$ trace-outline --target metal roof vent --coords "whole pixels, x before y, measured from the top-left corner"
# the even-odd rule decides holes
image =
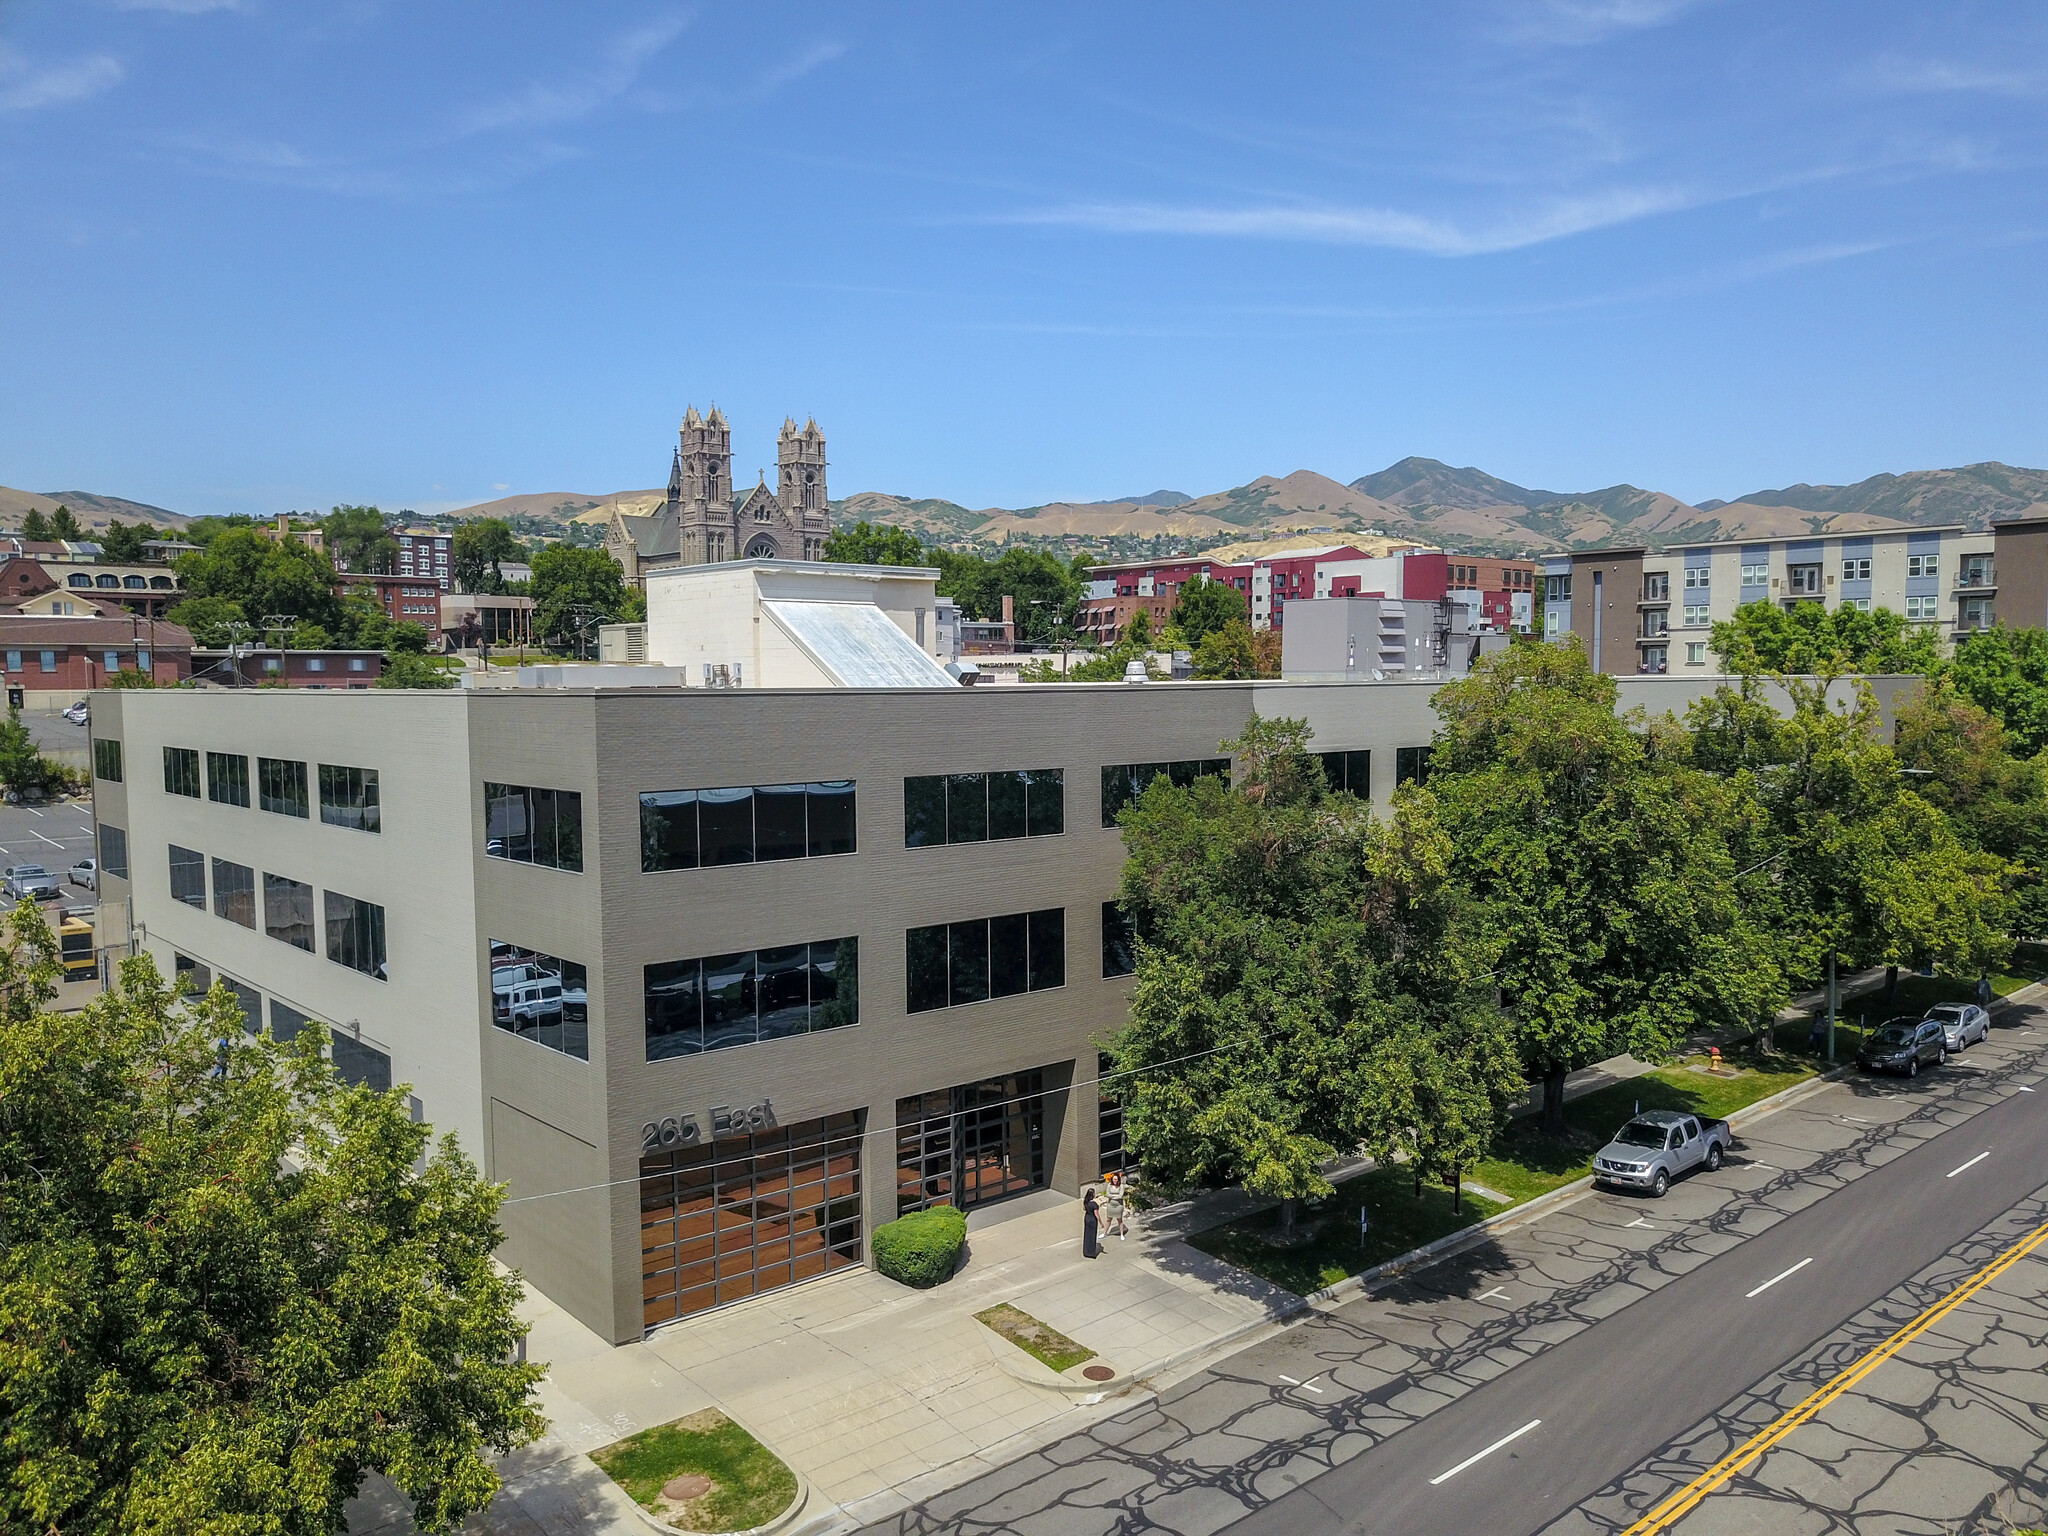
[[[1144,684],[1149,682],[1149,672],[1145,662],[1141,659],[1134,659],[1126,664],[1123,681],[1127,684]]]

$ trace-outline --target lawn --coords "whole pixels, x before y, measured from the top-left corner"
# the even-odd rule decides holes
[[[1057,1373],[1061,1373],[1094,1357],[1096,1353],[1009,1304],[1005,1303],[976,1314],[976,1319]]]
[[[1418,1199],[1412,1175],[1399,1165],[1373,1169],[1341,1184],[1319,1208],[1302,1210],[1300,1222],[1317,1224],[1308,1240],[1283,1247],[1272,1242],[1280,1218],[1274,1209],[1195,1234],[1189,1240],[1194,1246],[1299,1294],[1313,1292],[1590,1173],[1590,1156],[1636,1109],[1674,1109],[1719,1118],[1812,1077],[1816,1068],[1809,1062],[1760,1057],[1743,1063],[1733,1077],[1719,1077],[1693,1071],[1683,1063],[1597,1090],[1566,1105],[1567,1135],[1560,1140],[1540,1135],[1533,1117],[1517,1120],[1498,1136],[1489,1156],[1467,1172],[1467,1178],[1509,1197],[1505,1205],[1478,1198],[1467,1187],[1461,1212],[1454,1212],[1449,1189],[1426,1183]],[[1357,1227],[1361,1204],[1371,1211],[1371,1229],[1362,1244]]]
[[[591,1458],[640,1505],[680,1529],[711,1532],[742,1531],[768,1522],[788,1508],[798,1491],[794,1474],[748,1432],[714,1408],[648,1429],[593,1453]],[[665,1497],[662,1491],[672,1480],[694,1476],[709,1479],[710,1487],[679,1502]]]

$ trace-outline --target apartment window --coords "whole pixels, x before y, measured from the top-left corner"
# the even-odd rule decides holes
[[[1101,770],[1102,790],[1102,826],[1113,828],[1122,809],[1143,794],[1155,778],[1165,775],[1175,787],[1188,787],[1201,776],[1216,775],[1228,782],[1230,760],[1226,758],[1104,766]]]
[[[347,669],[352,672],[363,672],[367,670],[367,658],[350,658]]]
[[[310,672],[324,672],[326,668],[326,661],[322,658],[313,657],[305,660],[305,669]]]
[[[1740,583],[1743,587],[1764,587],[1768,585],[1768,563],[1741,564]]]
[[[1982,587],[1995,585],[1993,556],[1978,554],[1963,556],[1959,576],[1961,586]]]
[[[1818,595],[1822,588],[1822,567],[1817,563],[1788,565],[1786,576],[1787,590],[1795,594]]]
[[[94,773],[97,778],[110,782],[122,782],[122,752],[120,740],[111,738],[94,738],[92,745]]]
[[[205,879],[205,858],[200,852],[175,845],[169,845],[170,888],[173,900],[204,911],[206,904]]]
[[[642,793],[640,800],[642,867],[645,872],[855,853],[856,849],[856,788],[853,781],[826,781],[815,783]]]
[[[486,815],[486,855],[578,873],[584,868],[580,792],[501,784],[485,783]]]
[[[1041,769],[905,778],[905,847],[929,846],[1063,834],[1064,828],[1063,770]]]
[[[1348,792],[1360,798],[1370,798],[1370,752],[1366,750],[1327,752],[1319,754],[1330,789]]]
[[[382,906],[329,890],[324,893],[327,956],[330,960],[382,981],[387,980],[385,930],[385,911]]]
[[[1396,785],[1413,782],[1419,785],[1426,783],[1429,773],[1431,748],[1426,746],[1402,747],[1396,749]]]
[[[1931,554],[1909,554],[1907,558],[1907,577],[1912,578],[1923,577],[1932,578],[1938,575],[1938,555]]]
[[[11,649],[6,652],[6,660],[5,671],[18,674],[23,672],[22,651]]]
[[[1544,621],[1546,634],[1556,635],[1562,632],[1562,614],[1554,608],[1546,611]]]
[[[1132,975],[1135,971],[1137,955],[1135,930],[1118,901],[1102,902],[1102,975],[1106,979]]]
[[[1840,606],[1862,612],[1871,612],[1872,599],[1865,597],[1844,599]]]
[[[1843,562],[1842,577],[1843,582],[1869,580],[1871,576],[1871,559],[1867,557],[1845,558]]]
[[[1686,649],[1686,657],[1688,665],[1701,665],[1706,662],[1707,642],[1688,642]]]
[[[1545,577],[1545,592],[1547,601],[1555,602],[1570,600],[1572,576],[1567,575],[1553,575]]]
[[[145,677],[153,674],[153,656],[151,651],[144,649],[137,652],[137,668]]]
[[[168,794],[199,798],[201,794],[199,755],[196,749],[168,747],[163,748],[165,790]]]
[[[1959,623],[1962,628],[1973,630],[1991,628],[1993,621],[1993,605],[1991,600],[1986,598],[1970,598],[1960,604]]]
[[[57,669],[57,652],[53,649],[45,649],[39,652],[39,672],[46,674],[54,673]],[[65,603],[64,608],[68,613],[71,605]]]
[[[651,965],[644,967],[646,1055],[651,1062],[858,1024],[857,938],[848,937]]]
[[[588,1060],[588,983],[586,966],[494,939],[490,946],[494,1027],[576,1059]]]
[[[305,762],[258,757],[257,761],[258,807],[263,811],[305,819],[309,817],[308,777]]]
[[[1668,573],[1651,573],[1643,575],[1643,601],[1668,601],[1670,590]]]
[[[1709,606],[1704,604],[1687,604],[1683,610],[1683,622],[1686,627],[1705,627],[1709,622]]]
[[[246,808],[250,803],[248,756],[207,751],[206,756],[208,798],[214,802]]]
[[[216,857],[212,860],[213,906],[215,914],[253,930],[256,926],[255,872],[252,868]]]
[[[313,887],[309,884],[266,872],[264,876],[264,912],[265,930],[268,935],[310,953],[315,952]]]
[[[1710,568],[1706,566],[1686,566],[1683,575],[1683,586],[1686,591],[1707,589],[1709,585]]]
[[[111,650],[103,652],[102,660],[105,673],[110,677],[119,671],[119,652]]]
[[[1065,955],[1064,908],[916,928],[906,931],[907,1012],[919,1012],[1064,986]]]
[[[269,657],[261,659],[261,670],[266,673],[279,673],[282,669],[282,663],[281,658],[273,657]]]
[[[1663,673],[1667,670],[1668,660],[1668,648],[1663,645],[1644,647],[1640,671],[1647,673]]]
[[[378,1092],[388,1092],[392,1085],[391,1062],[388,1054],[347,1034],[337,1032],[331,1036],[330,1053],[332,1062],[345,1085],[365,1087]]]
[[[1643,614],[1641,634],[1645,636],[1658,636],[1666,633],[1669,627],[1668,610],[1653,610]]]
[[[1910,621],[1930,621],[1939,619],[1939,598],[1934,596],[1908,596],[1905,600],[1905,618]]]
[[[129,878],[128,840],[124,829],[102,822],[98,825],[98,853],[101,873],[125,880]]]

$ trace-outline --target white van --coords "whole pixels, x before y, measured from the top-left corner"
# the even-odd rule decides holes
[[[547,1020],[560,1018],[563,1011],[563,991],[558,977],[539,975],[516,983],[495,995],[501,1019],[517,1026],[523,1024],[532,1025]]]

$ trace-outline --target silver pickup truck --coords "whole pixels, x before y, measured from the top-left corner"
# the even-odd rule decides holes
[[[1697,1166],[1718,1170],[1733,1141],[1727,1122],[1664,1109],[1641,1113],[1623,1125],[1611,1141],[1597,1152],[1593,1160],[1593,1177],[1596,1184],[1650,1191],[1656,1197],[1662,1198],[1673,1179]]]

